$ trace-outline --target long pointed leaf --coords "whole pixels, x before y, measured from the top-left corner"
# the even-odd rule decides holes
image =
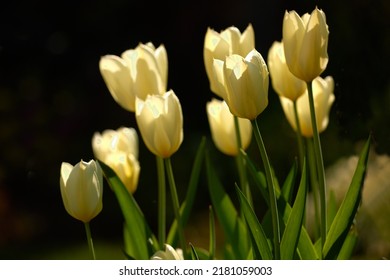
[[[295,201],[287,222],[281,242],[281,259],[288,260],[292,260],[297,246],[302,226],[303,219],[305,210],[306,197],[307,187],[307,183],[306,164],[304,160],[301,181]]]
[[[344,199],[330,227],[323,249],[323,255],[332,259],[337,256],[341,247],[354,219],[361,200],[361,194],[366,172],[371,137],[369,137],[361,153],[352,181]]]

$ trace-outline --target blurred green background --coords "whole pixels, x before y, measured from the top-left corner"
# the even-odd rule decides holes
[[[111,97],[100,74],[98,66],[100,57],[107,54],[119,55],[125,50],[150,41],[157,45],[164,44],[168,54],[169,66],[168,88],[172,88],[181,101],[184,117],[184,142],[172,160],[181,199],[184,194],[193,159],[201,137],[206,136],[213,161],[226,163],[217,169],[227,186],[233,190],[234,172],[234,160],[219,153],[211,141],[204,104],[212,98],[203,64],[203,40],[208,26],[218,31],[233,25],[243,31],[250,22],[255,30],[256,49],[266,58],[269,48],[275,40],[281,40],[282,21],[285,10],[295,10],[301,15],[312,10],[317,6],[325,12],[330,31],[328,52],[330,60],[323,76],[332,75],[335,81],[335,102],[331,110],[329,128],[321,135],[326,167],[341,157],[358,152],[359,143],[373,133],[373,148],[380,154],[390,154],[390,91],[389,76],[390,24],[390,2],[385,0],[329,1],[257,1],[253,0],[227,1],[200,0],[196,1],[180,1],[176,3],[121,0],[101,1],[33,1],[20,0],[3,3],[0,9],[0,259],[78,259],[89,258],[83,225],[69,216],[63,206],[59,189],[59,174],[61,162],[77,163],[81,159],[88,160],[92,158],[91,138],[94,132],[117,128],[121,126],[136,127],[134,115],[122,109]],[[284,178],[296,154],[295,135],[285,119],[276,95],[270,87],[268,108],[258,118],[270,159],[279,177]],[[122,215],[111,190],[105,185],[103,212],[90,223],[99,259],[122,259]],[[140,140],[141,178],[135,196],[153,229],[156,225],[156,196],[155,160]],[[198,193],[198,198],[187,234],[203,243],[203,235],[207,233],[207,220],[201,215],[208,212],[209,199],[205,180],[201,178]],[[255,160],[258,155],[253,145],[248,149]]]

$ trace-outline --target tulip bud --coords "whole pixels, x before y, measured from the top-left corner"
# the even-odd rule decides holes
[[[237,142],[236,132],[234,122],[234,117],[231,113],[225,101],[220,101],[213,98],[212,101],[208,102],[206,106],[209,124],[213,141],[218,149],[222,152],[228,155],[232,156],[236,156],[239,152]],[[245,119],[239,118],[240,135],[243,149],[246,149],[249,145],[251,141],[252,131],[252,126],[249,120]]]
[[[334,82],[332,77],[330,75],[324,79],[317,77],[313,82],[313,94],[317,125],[319,133],[324,131],[328,125],[330,109],[335,99],[333,92],[334,90]],[[302,96],[297,99],[297,108],[301,131],[302,135],[306,137],[312,137],[313,135],[308,94],[307,90]],[[294,105],[292,101],[284,97],[280,97],[282,107],[288,121],[295,131],[297,128],[294,113]]]
[[[151,258],[151,260],[184,260],[183,253],[181,249],[177,249],[175,250],[171,245],[167,244],[165,244],[165,251],[163,251],[161,250],[156,252]]]
[[[268,56],[268,65],[272,82],[273,88],[278,95],[282,96],[294,101],[304,93],[306,89],[306,83],[302,80],[299,79],[291,73],[287,66],[284,53],[283,42],[279,42],[275,41],[272,45],[269,51]]]
[[[269,73],[265,62],[260,53],[253,49],[245,58],[235,54],[228,56],[224,62],[214,60],[214,66],[216,75],[218,75],[218,79],[224,86],[227,98],[226,101],[232,114],[238,117],[253,120],[268,106],[268,101]]]
[[[92,146],[95,157],[113,169],[122,182],[131,193],[134,193],[137,187],[140,170],[140,166],[138,160],[138,138],[136,130],[132,128],[121,127],[117,130],[106,130],[101,134],[96,131],[92,138]]]
[[[63,162],[61,166],[60,179],[60,188],[63,201],[66,211],[73,217],[85,223],[88,222],[99,214],[102,209],[103,183],[103,177],[101,168],[99,164],[93,160],[87,162],[81,161],[73,167],[70,163]]]
[[[204,62],[206,71],[210,84],[211,91],[213,92],[222,98],[224,98],[223,92],[220,92],[220,88],[216,79],[213,68],[213,59],[224,60],[226,56],[233,54],[237,54],[245,57],[254,47],[254,33],[252,25],[250,23],[243,33],[242,33],[234,26],[228,28],[219,33],[209,28],[207,30],[204,42]]]
[[[307,82],[311,82],[325,70],[328,62],[328,56],[327,49],[329,32],[324,12],[317,8],[310,14],[312,15],[306,14],[301,18],[295,11],[287,12],[286,10],[283,22],[283,38],[284,50],[287,64],[291,72],[297,77]]]
[[[148,149],[154,154],[163,158],[167,158],[169,157],[178,150],[183,140],[183,119],[181,106],[179,100],[173,91],[171,90],[162,95],[148,95],[145,101],[138,98],[136,100],[136,120],[143,140]]]

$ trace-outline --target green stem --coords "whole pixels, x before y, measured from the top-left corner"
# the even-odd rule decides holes
[[[299,154],[299,159],[301,170],[302,170],[304,155],[304,146],[303,139],[301,131],[300,123],[299,118],[297,107],[297,100],[296,100],[293,102],[294,106],[294,112],[296,127],[297,140],[298,144]]]
[[[327,227],[326,190],[325,176],[323,159],[321,146],[319,134],[317,126],[315,110],[313,92],[312,86],[312,82],[308,82],[307,84],[309,100],[310,109],[313,132],[314,147],[317,169],[318,176],[319,194],[320,199],[321,219],[321,249],[326,242]]]
[[[87,239],[89,250],[92,256],[93,260],[96,260],[96,256],[95,254],[93,242],[92,238],[91,233],[89,222],[84,222],[85,228]]]
[[[241,152],[239,151],[243,148],[240,130],[239,121],[237,116],[234,116],[234,120],[236,139],[238,151],[238,155],[236,157],[236,162],[238,170],[241,189],[245,195],[250,205],[253,207],[253,204],[252,197],[247,178],[246,168],[245,165],[246,165],[245,160]]]
[[[177,190],[174,177],[172,168],[171,159],[166,157],[165,161],[165,165],[169,184],[170,188],[171,196],[173,205],[173,209],[176,220],[177,220],[178,232],[180,242],[183,252],[184,256],[186,256],[186,243],[184,235],[184,231],[182,222],[181,218],[180,209],[179,198],[178,200]]]
[[[272,219],[274,244],[274,259],[280,259],[280,236],[279,219],[275,191],[275,187],[271,167],[265,147],[256,119],[251,121],[253,127],[254,133],[262,159],[264,166],[265,170],[268,189],[270,202],[270,207]]]
[[[162,157],[156,156],[156,160],[158,177],[158,234],[159,246],[163,251],[166,238],[166,183],[165,178],[164,161]]]

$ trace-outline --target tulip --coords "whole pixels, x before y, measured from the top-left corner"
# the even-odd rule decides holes
[[[245,57],[254,47],[254,31],[252,26],[250,23],[243,33],[242,33],[234,26],[228,28],[219,33],[210,28],[207,29],[204,42],[204,62],[206,71],[210,84],[210,90],[222,98],[224,98],[224,91],[221,92],[213,70],[213,59],[224,60],[226,56],[233,54],[237,54]]]
[[[260,53],[253,49],[245,58],[239,55],[234,54],[226,57],[225,61],[214,59],[214,68],[218,79],[224,87],[226,94],[226,101],[232,114],[240,118],[245,118],[253,121],[268,105],[268,97],[269,75],[266,63]]]
[[[167,244],[165,244],[165,250],[163,251],[161,250],[156,252],[151,258],[151,260],[184,260],[183,253],[181,249],[177,249],[175,250],[171,245]]]
[[[87,162],[81,161],[73,167],[70,163],[63,162],[61,166],[60,179],[60,188],[63,201],[66,211],[73,217],[85,223],[87,223],[99,214],[102,209],[103,183],[103,177],[101,168],[99,164],[93,160]]]
[[[297,77],[307,82],[311,82],[325,70],[328,62],[328,55],[327,50],[329,30],[326,22],[325,13],[317,8],[309,15],[307,13],[301,17],[294,11],[288,12],[286,10],[283,22],[283,40],[286,62],[291,72]]]
[[[324,79],[318,76],[313,82],[313,94],[317,125],[319,133],[323,132],[327,127],[329,120],[329,115],[330,109],[335,99],[333,92],[334,90],[334,82],[332,77],[330,75]],[[302,96],[297,99],[297,108],[301,131],[302,135],[306,137],[313,137],[313,132],[311,120],[308,96],[307,90]],[[294,115],[294,106],[292,101],[284,97],[280,97],[282,107],[288,121],[295,131],[297,128]]]
[[[306,83],[302,80],[299,79],[291,73],[287,65],[284,53],[283,42],[275,41],[272,45],[269,51],[268,56],[268,65],[272,84],[273,88],[278,95],[282,96],[294,101],[304,93],[306,89]]]
[[[145,99],[148,94],[161,94],[166,93],[168,73],[168,63],[166,49],[162,44],[156,49],[153,44],[150,42],[146,44],[140,44],[134,49],[130,49],[122,53],[121,57],[113,55],[106,55],[100,58],[99,66],[101,74],[111,94],[116,102],[125,109],[131,112],[135,112],[135,97]]]
[[[171,90],[162,95],[148,95],[144,101],[138,97],[136,100],[136,120],[143,140],[148,149],[154,154],[163,158],[167,158],[169,157],[178,150],[183,140],[183,119],[181,106],[179,100],[173,91]]]
[[[206,104],[207,114],[212,136],[213,141],[218,149],[222,152],[228,155],[233,156],[237,156],[239,152],[237,142],[237,140],[234,122],[234,117],[231,113],[225,101],[220,101],[214,98]],[[242,143],[242,148],[245,149],[248,147],[251,141],[252,131],[252,126],[249,120],[245,119],[239,118],[240,135]]]
[[[140,170],[140,166],[138,160],[138,138],[136,130],[131,128],[122,127],[116,130],[105,130],[102,134],[95,132],[92,139],[92,146],[95,157],[110,167],[118,176],[129,191],[130,193],[134,193],[137,187]]]

